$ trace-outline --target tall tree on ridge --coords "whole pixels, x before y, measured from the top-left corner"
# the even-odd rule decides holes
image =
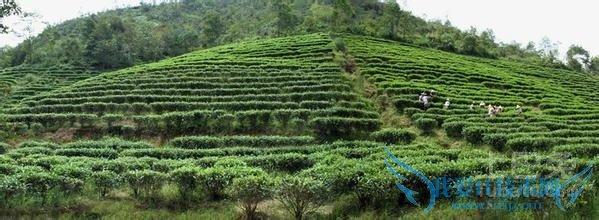
[[[17,15],[21,14],[21,9],[17,3],[13,0],[3,0],[1,1],[0,2],[0,34],[8,33],[8,31],[9,27],[2,23],[2,19],[9,16],[13,15]]]
[[[584,70],[589,67],[590,61],[590,56],[589,52],[580,46],[576,45],[572,45],[567,52],[566,63],[567,61],[567,66],[574,70],[580,71]]]

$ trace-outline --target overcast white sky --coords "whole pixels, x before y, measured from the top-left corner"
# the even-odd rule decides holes
[[[404,9],[408,9],[418,16],[423,16],[428,19],[450,20],[452,24],[462,29],[466,29],[473,26],[480,30],[491,28],[499,40],[505,42],[515,41],[525,44],[530,41],[538,42],[546,36],[553,41],[561,43],[560,50],[563,54],[570,44],[579,44],[595,55],[599,55],[599,24],[599,1],[591,0],[457,0],[398,0]],[[85,14],[121,7],[135,5],[142,1],[147,2],[153,2],[151,0],[17,0],[25,11],[35,12],[42,16],[42,20],[53,24]],[[13,35],[0,35],[0,46],[17,44],[23,39]],[[35,27],[34,33],[42,32],[44,24]],[[15,19],[7,19],[7,23],[15,22]]]

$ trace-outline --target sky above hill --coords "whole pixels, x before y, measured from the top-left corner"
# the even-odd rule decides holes
[[[411,11],[418,16],[424,17],[428,20],[449,20],[453,25],[463,29],[467,29],[472,26],[480,30],[489,29],[493,30],[498,40],[505,42],[515,41],[524,44],[530,41],[537,43],[544,37],[548,37],[551,41],[560,42],[560,51],[564,54],[568,47],[573,44],[581,45],[595,55],[599,55],[599,30],[597,23],[599,19],[599,1],[587,0],[570,0],[566,1],[560,0],[397,0],[402,7]]]
[[[493,30],[498,40],[505,42],[515,41],[524,44],[530,41],[538,43],[543,37],[547,37],[552,41],[560,43],[560,51],[564,54],[570,44],[579,44],[595,55],[599,55],[599,30],[596,23],[599,19],[599,2],[590,0],[572,0],[566,1],[556,0],[428,0],[398,0],[402,8],[412,11],[415,15],[423,17],[429,20],[448,20],[454,25],[462,29],[467,29],[472,26],[480,30],[489,29]],[[18,2],[26,12],[34,12],[39,15],[42,22],[36,22],[32,30],[24,30],[22,25],[13,25],[21,34],[0,35],[0,46],[10,45],[15,46],[29,34],[34,35],[41,32],[45,26],[54,24],[86,14],[123,7],[137,5],[141,2],[160,2],[165,0],[56,0],[49,1],[29,0],[18,0]],[[8,24],[17,23],[17,18],[9,18],[4,20]]]

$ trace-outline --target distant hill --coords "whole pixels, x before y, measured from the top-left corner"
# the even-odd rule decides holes
[[[205,48],[228,43],[251,39],[321,32],[343,32],[385,38],[448,51],[476,56],[504,58],[555,66],[563,66],[552,57],[530,48],[526,49],[516,44],[503,45],[496,43],[492,31],[461,31],[447,22],[428,22],[400,9],[395,1],[359,0],[290,0],[286,1],[260,0],[187,0],[170,3],[164,3],[156,5],[143,4],[137,7],[107,11],[81,17],[48,28],[42,33],[25,41],[15,48],[6,48],[0,51],[0,67],[17,66],[23,64],[41,64],[45,65],[66,64],[103,70],[122,68],[175,56],[200,48]]]

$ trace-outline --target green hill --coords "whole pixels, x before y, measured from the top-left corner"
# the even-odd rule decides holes
[[[584,74],[512,62],[483,59],[463,56],[426,49],[403,46],[396,43],[360,37],[348,37],[347,42],[350,47],[350,53],[356,57],[362,74],[377,86],[379,95],[390,96],[395,107],[415,121],[433,119],[451,136],[464,138],[474,144],[488,144],[499,150],[528,151],[558,149],[597,149],[598,140],[599,117],[598,98],[593,95],[599,82],[596,77]],[[419,93],[430,90],[438,91],[431,108],[425,111],[421,110],[422,104],[417,101]],[[479,108],[481,102],[505,107],[505,111],[495,117],[488,117],[487,107]],[[516,114],[516,105],[522,106],[524,114],[520,116]],[[451,104],[449,109],[443,109],[443,104],[447,98]],[[595,157],[596,152],[584,156]],[[475,108],[470,110],[472,103]]]
[[[184,0],[182,1],[162,1],[158,4],[143,3],[139,6],[105,11],[89,15],[85,15],[47,28],[41,34],[29,38],[15,47],[0,48],[0,67],[7,67],[29,64],[49,65],[66,64],[82,67],[90,67],[102,70],[112,70],[155,61],[183,54],[201,48],[206,48],[245,40],[323,32],[340,32],[357,34],[396,40],[457,53],[486,57],[507,58],[564,67],[554,55],[546,54],[538,49],[526,49],[520,44],[504,44],[497,42],[491,31],[461,30],[453,26],[449,22],[435,21],[427,21],[400,8],[396,1],[364,0],[287,0],[283,1],[265,0]]]
[[[258,209],[260,215],[276,219],[290,218],[283,203],[295,199],[320,208],[309,217],[335,218],[354,217],[423,218],[420,208],[414,208],[397,187],[398,180],[386,170],[386,148],[403,161],[429,177],[447,176],[451,178],[535,175],[556,175],[569,165],[574,173],[587,164],[597,165],[599,151],[597,98],[593,97],[599,79],[585,74],[519,63],[463,56],[374,38],[350,35],[311,34],[290,37],[242,42],[194,52],[158,62],[102,74],[44,93],[25,98],[1,115],[4,144],[0,144],[0,190],[6,193],[0,211],[10,216],[21,216],[31,212],[76,218],[107,215],[111,218],[235,218],[239,202],[262,202]],[[503,218],[511,212],[489,211],[460,212],[451,209],[451,200],[440,198],[438,206],[428,218]],[[592,188],[584,192],[583,199],[588,207],[575,207],[567,212],[549,208],[542,214],[550,218],[563,218],[574,215],[583,218],[593,215],[596,208],[596,191]],[[401,182],[409,189],[419,190],[418,200],[428,198],[420,194],[425,187],[414,173],[399,170],[408,179]],[[436,91],[432,106],[424,111],[418,100],[419,93],[430,90]],[[478,106],[479,102],[504,106],[506,110],[493,118]],[[539,217],[537,211],[518,212],[518,218],[533,219]],[[523,105],[523,115],[515,113],[515,105]],[[548,207],[553,207],[553,199],[540,200]],[[442,105],[447,98],[452,103],[446,110]]]
[[[3,110],[19,103],[22,99],[43,93],[60,87],[69,85],[76,82],[97,74],[97,73],[80,68],[65,66],[57,66],[49,68],[43,67],[20,66],[11,68],[0,69],[0,90],[2,90],[2,95],[0,98],[0,105]]]
[[[98,135],[109,134],[120,135],[133,132],[133,136],[177,136],[185,134],[308,134],[308,122],[312,121],[326,126],[331,123],[347,126],[347,130],[330,131],[324,126],[317,132],[326,132],[321,136],[337,135],[346,137],[375,130],[378,126],[378,114],[353,91],[349,83],[333,59],[331,41],[328,36],[316,34],[297,37],[235,44],[197,52],[160,62],[100,75],[51,92],[23,100],[22,105],[10,111],[8,121],[36,128],[37,132],[54,131],[63,128],[80,128]],[[11,126],[18,130],[22,126]]]

